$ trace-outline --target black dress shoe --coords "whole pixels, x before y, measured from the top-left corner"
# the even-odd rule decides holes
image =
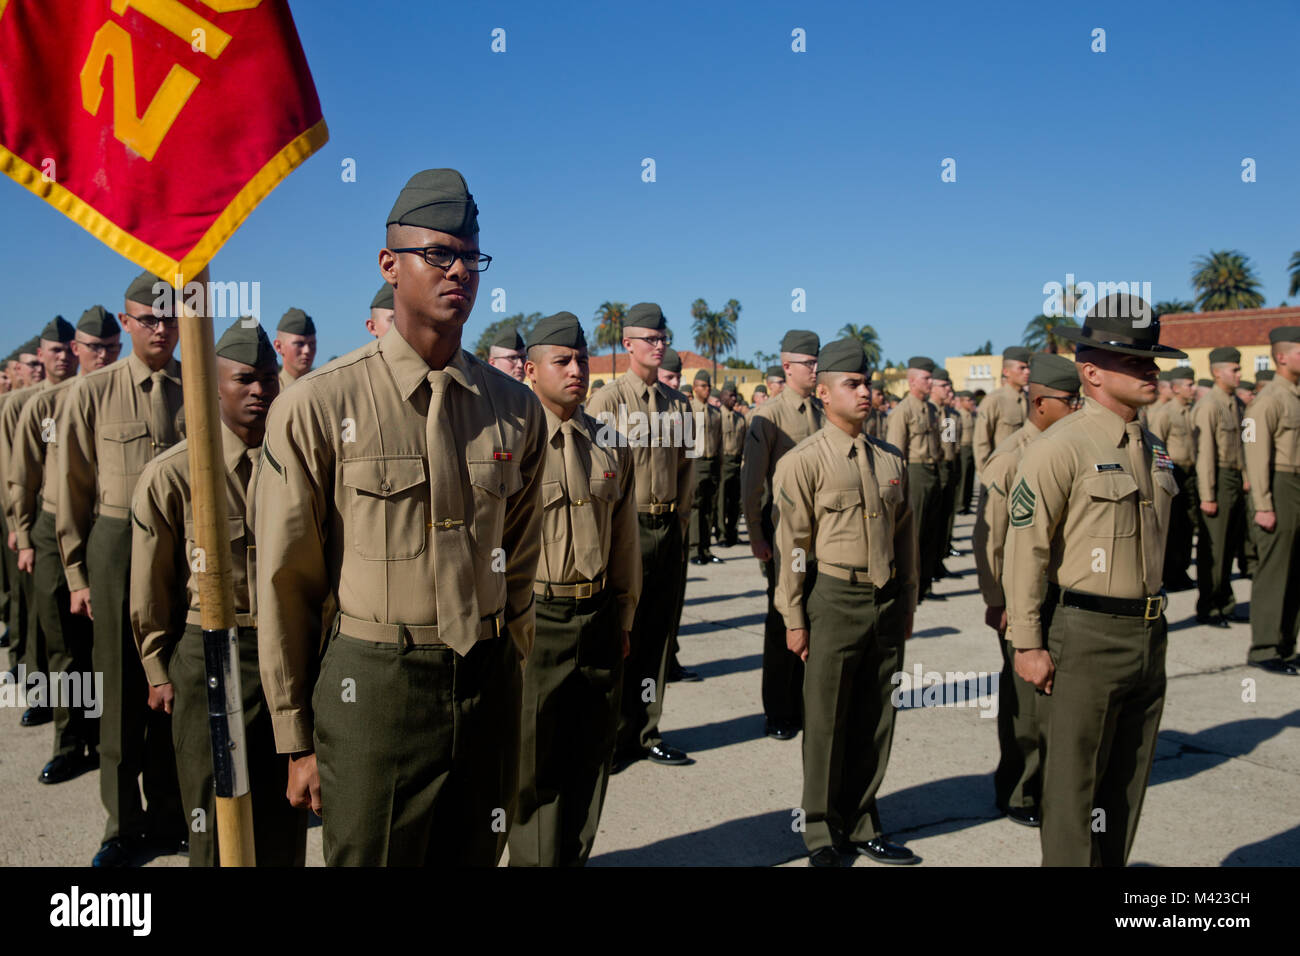
[[[738,539],[733,537],[725,540],[724,546],[729,548],[738,546]]]
[[[772,738],[780,740],[790,740],[797,736],[798,728],[792,725],[767,719],[765,726],[765,735]]]
[[[1229,623],[1240,623],[1245,624],[1250,622],[1250,617],[1236,612],[1224,616],[1223,619]]]
[[[903,846],[889,842],[880,836],[866,842],[853,844],[857,852],[879,862],[895,864],[911,864],[919,862],[919,857]]]
[[[1024,826],[1036,828],[1041,827],[1041,814],[1037,807],[1007,807],[1006,812],[1007,818]]]
[[[649,748],[645,755],[653,762],[662,765],[677,766],[693,763],[692,759],[683,751],[660,744]]]
[[[817,849],[809,854],[809,865],[815,867],[838,867],[842,865],[840,855],[834,847],[826,846]]]
[[[21,718],[21,725],[27,727],[39,726],[48,723],[53,720],[53,715],[52,708],[45,706],[39,707],[30,707],[25,710]]]
[[[1230,626],[1228,622],[1224,617],[1217,615],[1197,614],[1196,619],[1197,623],[1203,624],[1215,627],[1226,628]]]
[[[1249,666],[1265,670],[1272,673],[1295,676],[1300,674],[1300,670],[1293,662],[1277,657],[1261,661],[1249,662]]]
[[[102,844],[92,861],[92,867],[113,868],[124,868],[130,866],[132,853],[130,844],[120,836],[108,839]]]
[[[704,565],[710,563],[707,559],[698,556],[691,559],[691,563],[697,565]]]
[[[38,779],[42,784],[54,784],[61,783],[74,778],[98,766],[97,755],[93,760],[83,754],[59,754],[47,763],[43,769]]]
[[[937,581],[951,576],[946,568],[941,562],[936,565],[933,580]]]
[[[611,764],[610,773],[612,775],[618,774],[645,756],[644,751],[631,751],[629,752],[618,752],[614,754]]]
[[[953,548],[949,548],[948,555],[951,557],[957,557],[961,555],[961,552]]]
[[[667,673],[665,678],[666,682],[700,682],[702,679],[697,673],[686,669],[675,660],[670,662]]]

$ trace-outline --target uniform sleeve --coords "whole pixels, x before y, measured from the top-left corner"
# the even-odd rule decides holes
[[[901,404],[886,418],[886,441],[898,449],[906,464],[909,448],[908,433],[908,421],[906,413]]]
[[[73,389],[65,402],[65,411],[57,423],[57,460],[59,464],[55,478],[57,484],[56,534],[69,589],[75,591],[89,586],[85,565],[85,547],[93,517],[97,498],[96,476],[95,419],[89,388],[83,385]]]
[[[1271,468],[1274,450],[1274,431],[1280,418],[1281,407],[1269,396],[1265,394],[1251,403],[1249,418],[1254,418],[1254,430],[1253,441],[1243,443],[1247,477],[1250,483],[1250,491],[1256,511],[1275,511],[1271,485]]]
[[[685,536],[689,527],[693,493],[695,484],[694,459],[686,457],[686,447],[677,449],[678,455],[676,471],[676,494],[677,512],[683,536]],[[690,404],[683,403],[682,409],[683,415],[691,415]]]
[[[177,611],[174,602],[187,593],[185,571],[183,508],[161,469],[154,462],[148,465],[138,481],[131,503],[132,539],[129,593],[131,627],[148,681],[153,687],[170,682],[168,667],[173,650],[182,635],[176,630]]]
[[[991,393],[980,405],[976,415],[973,439],[974,459],[977,472],[982,473],[984,466],[994,451],[993,442],[998,417],[997,401]]]
[[[1216,500],[1216,474],[1218,458],[1215,445],[1216,433],[1213,409],[1209,399],[1204,399],[1195,406],[1192,418],[1195,433],[1197,488],[1200,500],[1204,502],[1212,502]]]
[[[790,452],[779,461],[773,480],[773,507],[779,511],[779,519],[776,523],[774,557],[777,576],[774,597],[774,606],[784,619],[787,629],[807,628],[807,619],[804,606],[804,590],[805,568],[815,557],[812,540],[814,495],[807,469],[800,457]]]
[[[1006,539],[1003,580],[1008,619],[1007,639],[1018,649],[1042,648],[1040,609],[1045,598],[1052,540],[1064,514],[1073,482],[1072,460],[1051,442],[1039,440],[1028,448],[1008,497],[1011,512]]]
[[[45,404],[33,398],[23,406],[13,431],[8,459],[5,466],[6,504],[6,518],[9,529],[16,532],[17,549],[29,549],[33,547],[30,534],[36,519],[43,473],[45,443],[42,439],[42,424],[38,413]]]
[[[1173,416],[1170,407],[1175,400],[1170,401],[1152,410],[1148,417],[1147,429],[1168,447],[1169,434],[1172,430]]]
[[[271,715],[277,751],[289,753],[313,749],[312,692],[316,679],[321,638],[321,610],[329,593],[325,519],[333,477],[334,457],[325,426],[311,402],[312,386],[302,383],[273,402],[268,418],[256,488],[257,591],[259,606],[258,646],[261,681]]]
[[[1005,486],[1013,475],[1003,466],[1000,457],[988,464],[978,503],[972,543],[980,592],[986,606],[1004,608],[1006,603],[1002,580],[1005,544],[1009,521],[1007,499],[1009,490]]]
[[[909,613],[914,612],[918,602],[919,588],[919,557],[918,532],[916,516],[911,507],[907,471],[905,467],[900,470],[900,487],[903,495],[895,513],[893,546],[895,558],[895,571],[900,582],[902,594],[906,596]]]
[[[741,473],[741,489],[742,507],[751,541],[761,540],[763,533],[761,520],[762,508],[762,497],[775,435],[775,426],[766,416],[754,414],[745,433]]]
[[[620,473],[620,497],[611,516],[611,543],[607,568],[609,578],[619,610],[620,625],[623,630],[632,630],[636,607],[641,594],[642,571],[637,514],[634,466],[630,450],[624,447],[615,449]]]
[[[521,488],[506,501],[501,545],[506,555],[506,594],[505,615],[507,628],[521,655],[526,658],[534,643],[536,626],[533,602],[533,589],[541,547],[542,519],[541,492],[544,476],[545,436],[544,414],[539,403],[533,400],[528,401],[526,447],[520,461]]]

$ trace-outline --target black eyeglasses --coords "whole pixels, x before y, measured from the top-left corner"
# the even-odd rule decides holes
[[[460,253],[445,247],[436,245],[427,247],[411,247],[390,249],[395,253],[409,253],[421,256],[427,264],[445,271],[449,270],[459,258],[470,272],[485,272],[493,258],[476,250]]]
[[[666,336],[660,335],[652,336],[625,336],[632,341],[643,341],[650,344],[651,348],[660,345],[666,345],[668,340]]]
[[[1072,397],[1049,395],[1038,396],[1044,399],[1051,399],[1060,400],[1067,403],[1070,408],[1076,410],[1082,407],[1084,402],[1083,397],[1076,396]]]
[[[811,372],[816,369],[818,362],[816,359],[811,359],[807,360],[790,360],[788,364],[807,366]]]
[[[178,324],[177,318],[173,316],[161,318],[151,315],[133,317],[142,327],[148,331],[152,332],[157,329],[160,325],[168,329],[176,328]]]
[[[82,348],[88,350],[97,356],[103,356],[109,354],[116,354],[120,352],[121,348],[121,343],[111,344],[88,343],[78,341],[77,344]]]

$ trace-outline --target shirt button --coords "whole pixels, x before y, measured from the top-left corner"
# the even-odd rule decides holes
[[[391,490],[391,483],[386,479],[381,481],[379,487],[381,492],[385,494],[389,493]]]

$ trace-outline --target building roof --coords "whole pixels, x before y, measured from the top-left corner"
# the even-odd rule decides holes
[[[1277,326],[1300,325],[1300,307],[1283,307],[1196,313],[1180,313],[1161,316],[1160,343],[1182,349],[1226,346],[1265,346],[1269,344],[1268,333]]]
[[[607,352],[601,355],[592,355],[589,359],[589,372],[592,377],[610,376],[611,372],[611,359],[617,359],[617,370],[612,374],[620,374],[628,369],[629,358],[627,352],[621,349],[613,357]],[[700,368],[711,369],[713,365],[708,358],[692,351],[678,349],[677,351],[682,361],[683,370]],[[748,371],[743,369],[727,369],[728,374]],[[724,369],[720,359],[718,366],[720,376]]]

